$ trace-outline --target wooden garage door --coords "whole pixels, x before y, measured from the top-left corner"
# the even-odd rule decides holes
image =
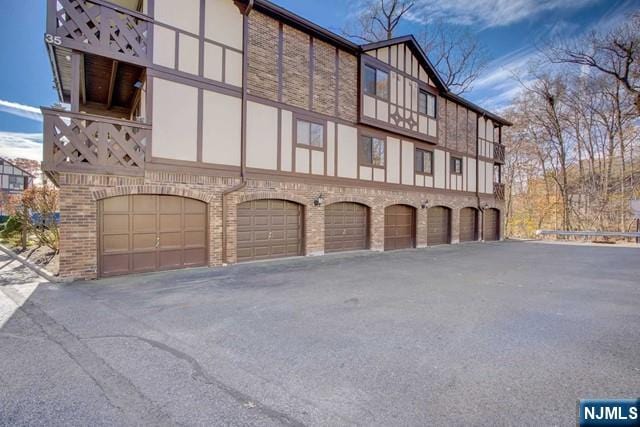
[[[473,208],[468,207],[460,210],[460,229],[459,233],[461,242],[476,241],[477,239],[477,210]]]
[[[404,205],[393,205],[385,208],[385,237],[384,246],[385,250],[390,250],[410,248],[415,247],[415,208]]]
[[[206,265],[207,243],[206,203],[199,201],[175,196],[157,195],[131,195],[110,198],[102,200],[99,205],[99,236],[100,240],[99,257],[99,273],[101,277]]]
[[[438,206],[429,208],[427,214],[428,218],[427,235],[427,244],[430,246],[446,244],[450,243],[450,210],[445,207]]]
[[[355,250],[363,250],[367,248],[368,216],[367,207],[361,204],[346,202],[341,202],[326,206],[325,211],[325,253]]]
[[[295,203],[282,200],[257,200],[238,205],[237,212],[237,261],[242,262],[302,255],[302,207]]]
[[[484,227],[485,231],[484,238],[485,241],[492,241],[499,240],[499,210],[491,208],[485,210],[484,213],[485,226]]]

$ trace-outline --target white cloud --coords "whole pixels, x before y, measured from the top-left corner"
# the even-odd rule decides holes
[[[0,157],[12,159],[13,158],[24,158],[34,160],[42,161],[43,151],[42,139],[42,134],[38,133],[26,133],[0,132]]]
[[[37,121],[43,121],[42,114],[39,108],[34,107],[13,102],[4,100],[0,100],[0,112],[3,112],[21,117]]]
[[[436,20],[458,25],[467,25],[480,26],[485,28],[505,26],[538,16],[544,13],[551,13],[555,11],[570,9],[576,10],[602,0],[467,0],[418,0],[418,6],[413,10],[409,19],[422,24]]]

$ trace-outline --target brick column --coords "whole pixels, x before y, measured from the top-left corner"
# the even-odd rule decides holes
[[[214,266],[218,266],[222,264],[222,246],[223,242],[222,235],[223,220],[222,203],[222,196],[220,192],[208,205],[208,223],[209,261],[208,263],[210,267]]]
[[[416,209],[416,247],[421,248],[427,247],[427,237],[428,217],[427,213],[428,209],[418,208],[420,209]]]
[[[450,229],[451,227],[451,243],[455,244],[460,242],[459,236],[460,222],[460,209],[456,208],[452,208],[450,212],[452,213],[450,218],[451,222]]]
[[[324,228],[325,224],[324,219],[324,212],[325,206],[314,206],[312,203],[304,208],[305,214],[305,255],[309,256],[324,255],[324,242],[325,232]]]
[[[376,206],[370,209],[370,249],[376,251],[384,251],[384,211],[385,211],[383,207]]]
[[[93,200],[89,187],[61,185],[59,201],[60,217],[59,231],[60,237],[59,274],[62,279],[95,279],[97,275],[97,202]]]

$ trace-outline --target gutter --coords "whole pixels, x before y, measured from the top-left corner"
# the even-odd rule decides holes
[[[248,17],[254,6],[254,0],[249,0],[244,9],[243,14],[243,54],[242,77],[242,103],[241,122],[240,173],[240,183],[224,191],[221,198],[222,216],[222,263],[227,264],[227,242],[228,238],[227,225],[227,213],[228,207],[225,201],[228,195],[238,191],[246,187],[246,129],[247,107],[247,86],[248,64]]]

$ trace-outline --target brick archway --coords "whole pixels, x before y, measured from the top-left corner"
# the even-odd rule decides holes
[[[261,191],[263,192],[242,193],[236,196],[236,204],[240,204],[246,202],[257,200],[271,199],[284,200],[296,203],[306,207],[310,205],[311,201],[299,196],[288,193],[272,191]]]
[[[212,193],[196,191],[186,188],[163,185],[137,185],[135,186],[122,186],[96,190],[92,192],[93,199],[97,201],[112,197],[141,194],[165,195],[178,196],[198,200],[209,204],[215,197]]]
[[[368,200],[364,198],[355,196],[330,196],[325,199],[324,205],[327,206],[337,203],[355,203],[363,205],[369,208],[369,209],[373,208],[373,204]]]

